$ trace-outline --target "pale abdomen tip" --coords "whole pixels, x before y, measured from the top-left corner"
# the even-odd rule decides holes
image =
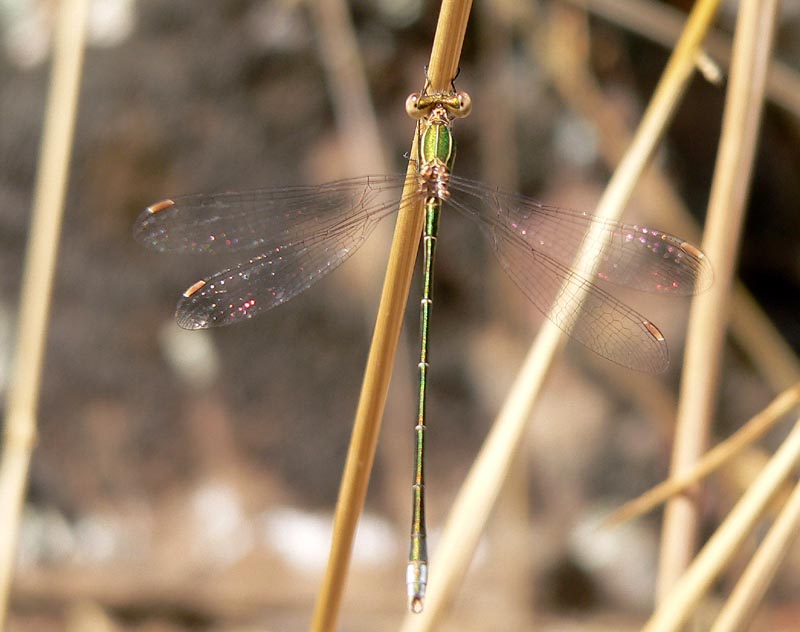
[[[423,611],[424,599],[427,583],[427,562],[420,560],[413,560],[408,563],[406,579],[407,581],[408,606],[410,611],[417,614]]]

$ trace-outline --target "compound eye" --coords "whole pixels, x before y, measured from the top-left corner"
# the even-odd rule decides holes
[[[420,93],[412,93],[407,99],[405,105],[407,114],[414,119],[422,119],[425,115],[425,111],[418,107],[420,97]]]
[[[457,111],[453,113],[455,117],[456,116],[461,118],[465,117],[469,115],[471,111],[472,105],[471,97],[467,93],[463,92],[458,92],[457,95],[459,103],[459,106]]]

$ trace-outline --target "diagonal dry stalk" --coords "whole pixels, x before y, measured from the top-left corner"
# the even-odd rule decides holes
[[[736,632],[748,629],[756,610],[780,565],[786,558],[786,554],[800,533],[800,483],[797,483],[783,509],[761,544],[718,615],[710,632]]]
[[[790,410],[800,404],[800,383],[779,394],[764,410],[753,417],[731,436],[706,453],[692,468],[678,477],[671,478],[652,488],[637,498],[626,503],[607,517],[602,526],[612,527],[640,516],[706,477],[755,442],[767,432]]]
[[[772,458],[680,578],[661,602],[641,632],[676,632],[682,629],[694,609],[722,570],[736,554],[775,494],[800,463],[800,419]]]
[[[423,221],[420,204],[402,204],[399,214],[361,392],[335,513],[332,543],[328,564],[316,605],[312,625],[313,630],[320,632],[334,629],[340,607],[357,521],[363,507],[394,359]],[[428,71],[431,92],[448,90],[457,70],[472,0],[443,0]],[[414,186],[410,179],[407,187]],[[409,174],[414,167],[409,164]]]
[[[712,186],[702,248],[715,266],[715,282],[709,290],[695,298],[691,306],[670,476],[678,477],[691,468],[705,450],[714,413],[726,331],[731,288],[763,106],[767,70],[778,3],[772,0],[761,3],[741,3],[736,30],[731,74],[723,120],[719,151]],[[658,595],[665,594],[688,565],[695,551],[699,512],[697,502],[688,496],[671,499],[665,511],[658,581]]]
[[[459,584],[466,571],[509,468],[521,442],[528,419],[540,392],[552,361],[563,340],[563,333],[548,319],[534,342],[499,414],[454,503],[432,564],[437,572],[431,574],[426,609],[420,616],[406,617],[402,630],[408,632],[434,629],[452,599]],[[716,13],[720,0],[699,0],[695,6],[640,125],[626,154],[612,177],[595,211],[598,216],[612,218],[619,216],[650,159],[694,71],[701,42]]]
[[[31,230],[26,253],[12,375],[6,409],[2,460],[0,464],[0,630],[4,629],[18,533],[31,455],[36,435],[36,418],[45,348],[50,303],[70,160],[82,66],[88,0],[63,0],[59,7],[54,40],[52,69],[33,204]]]

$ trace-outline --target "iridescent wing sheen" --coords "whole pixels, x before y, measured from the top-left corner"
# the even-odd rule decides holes
[[[595,217],[589,214],[545,205],[525,196],[510,193],[472,181],[453,176],[450,181],[451,196],[466,212],[480,222],[487,222],[517,236],[537,252],[549,257],[563,266],[570,267],[581,248],[589,247],[595,251],[597,259],[596,278],[637,290],[672,295],[690,295],[706,289],[713,281],[713,273],[709,262],[698,248],[680,238],[643,226],[619,223]]]
[[[665,371],[670,363],[666,341],[657,328],[644,317],[580,275],[551,258],[535,250],[527,243],[510,233],[495,229],[491,237],[495,253],[503,268],[534,305],[572,338],[602,356],[620,365],[648,373],[659,373]]]
[[[227,254],[239,251],[259,249],[264,250],[299,242],[311,235],[320,234],[347,221],[360,221],[369,216],[388,214],[396,210],[397,194],[393,197],[384,194],[399,191],[405,183],[406,175],[389,176],[367,176],[312,186],[299,186],[213,194],[188,195],[164,200],[145,209],[134,224],[134,238],[145,246],[161,252],[209,254]]]
[[[250,250],[256,253],[248,260],[195,283],[186,291],[177,308],[177,323],[184,328],[195,329],[231,324],[254,316],[289,300],[337,267],[358,249],[381,219],[397,211],[399,194],[406,180],[406,175],[357,178],[319,186],[261,190],[248,192],[185,196],[153,205],[142,213],[134,228],[135,238],[147,246],[163,252],[216,254]],[[406,198],[409,203],[418,200],[418,193]]]
[[[681,255],[659,256],[655,242],[644,243],[626,237],[632,231],[625,225],[604,221],[589,215],[542,206],[527,198],[511,195],[464,179],[452,178],[450,204],[479,225],[489,238],[494,251],[504,269],[532,303],[558,327],[591,350],[620,365],[648,373],[662,373],[669,365],[668,349],[662,333],[651,322],[572,269],[570,262],[586,240],[589,229],[599,224],[612,241],[606,250],[598,249],[598,278],[641,289],[671,294],[690,293],[710,283],[711,268],[699,250],[663,233],[642,229],[632,234],[657,236],[665,244],[682,243]],[[638,266],[639,270],[629,270],[625,266]],[[661,284],[669,285],[669,289],[660,289]]]
[[[379,221],[375,216],[366,216],[353,222],[325,233],[319,233],[287,245],[277,247],[196,283],[186,291],[177,306],[176,319],[180,326],[187,329],[199,329],[230,324],[244,320],[275,307],[291,299],[337,267],[359,248]]]

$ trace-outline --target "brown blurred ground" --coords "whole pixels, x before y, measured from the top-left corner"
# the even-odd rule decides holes
[[[326,525],[333,507],[371,330],[352,279],[359,267],[385,264],[357,257],[309,292],[247,325],[212,332],[206,340],[218,364],[203,374],[177,371],[169,358],[169,346],[195,349],[170,320],[178,294],[195,279],[223,267],[219,260],[157,256],[132,241],[131,224],[145,205],[171,194],[317,182],[347,175],[311,21],[306,11],[288,3],[230,0],[213,2],[142,0],[132,5],[132,31],[113,45],[93,45],[87,56],[41,403],[40,438],[34,460],[12,612],[12,630],[224,631],[305,629],[321,573],[317,561],[301,567],[267,537],[271,524],[288,525],[287,508],[309,513]],[[620,534],[596,534],[590,526],[603,512],[662,478],[669,455],[667,419],[677,377],[688,303],[623,294],[667,331],[674,359],[671,373],[657,379],[629,374],[570,346],[539,407],[523,471],[523,569],[512,589],[505,572],[514,560],[493,555],[491,533],[447,629],[525,630],[532,612],[543,630],[634,630],[648,611],[657,539],[658,517],[645,518]],[[541,318],[503,277],[477,230],[447,216],[443,221],[434,318],[429,465],[430,528],[436,531]],[[742,276],[791,344],[798,348],[800,147],[797,119],[773,107],[767,110],[742,258]],[[514,70],[517,117],[518,190],[554,204],[590,209],[608,175],[592,147],[593,131],[559,99],[543,72],[522,54],[516,33],[503,63]],[[20,66],[9,52],[0,57],[0,338],[6,378],[47,78],[47,65]],[[395,630],[404,608],[405,507],[411,456],[411,418],[397,413],[384,419],[398,443],[381,449],[407,454],[408,472],[379,457],[368,501],[368,511],[379,519],[373,559],[355,563],[346,598],[343,630]],[[420,89],[437,7],[358,2],[352,9],[377,114],[395,169],[401,171],[413,129],[401,106],[408,92]],[[724,90],[696,79],[660,157],[693,210],[702,215],[713,167]],[[636,120],[667,58],[664,50],[597,20],[590,21],[593,69],[606,92]],[[470,25],[458,87],[473,93],[476,115],[457,126],[459,175],[484,179],[493,158],[482,155],[494,105],[485,91],[494,15],[482,6]],[[771,394],[734,347],[729,350],[717,432],[725,435],[769,401]],[[792,629],[791,601],[800,585],[796,550],[769,596],[759,630]],[[709,487],[709,525],[732,504],[737,489],[718,478]],[[778,56],[797,61],[800,15],[786,11]],[[406,336],[416,336],[416,300],[411,303]],[[325,539],[314,530],[299,546],[310,550]],[[648,409],[636,392],[666,398]]]

